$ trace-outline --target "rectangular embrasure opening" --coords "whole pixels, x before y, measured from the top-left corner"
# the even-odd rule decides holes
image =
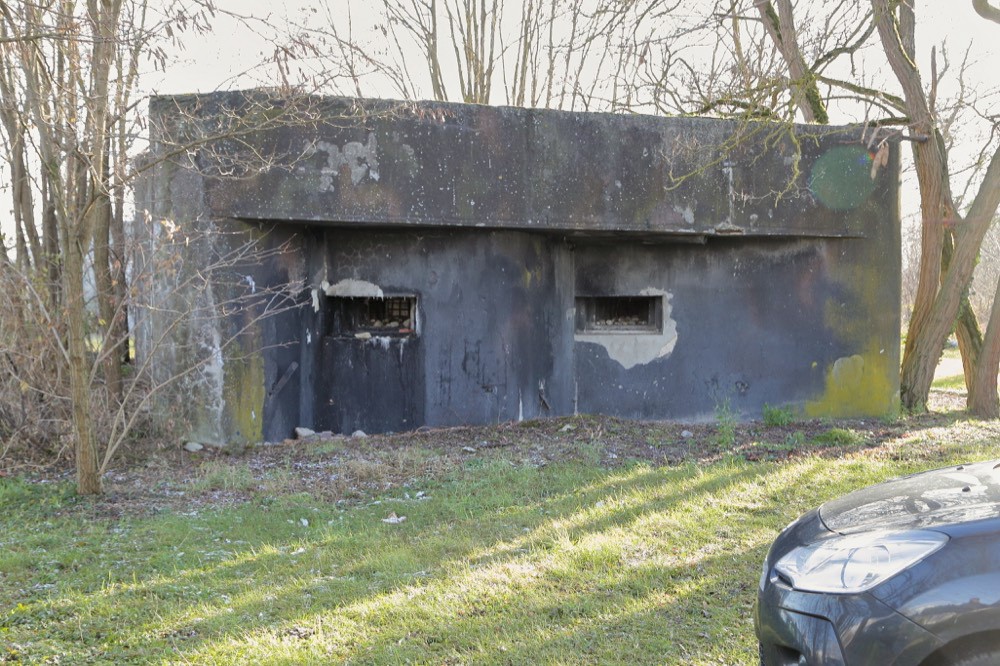
[[[581,333],[662,333],[662,296],[601,296],[599,297],[576,297],[576,332]]]
[[[338,336],[349,336],[361,333],[383,336],[389,335],[402,336],[414,335],[416,331],[416,313],[417,301],[416,297],[407,295],[378,298],[371,297],[330,297],[330,318],[328,327],[329,335]]]

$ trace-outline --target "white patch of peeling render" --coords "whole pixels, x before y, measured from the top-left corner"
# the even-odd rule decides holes
[[[662,332],[657,334],[617,333],[576,333],[575,341],[597,344],[604,348],[611,359],[617,362],[627,370],[639,365],[645,365],[658,359],[668,357],[675,347],[678,336],[676,322],[671,316],[671,304],[672,294],[668,291],[647,287],[639,292],[642,296],[663,296],[663,323]]]
[[[384,298],[383,291],[379,286],[367,281],[354,279],[342,279],[335,284],[331,285],[324,280],[321,287],[327,296],[333,296],[363,298]]]
[[[341,167],[346,165],[350,172],[352,184],[356,186],[367,176],[376,182],[380,179],[377,152],[377,142],[374,133],[370,132],[365,145],[359,142],[351,142],[345,143],[342,149],[334,143],[323,141],[318,141],[307,145],[304,153],[306,157],[319,153],[323,153],[327,156],[326,163],[320,169],[320,191],[331,191],[335,189],[336,179]]]
[[[693,225],[695,220],[694,212],[691,206],[689,205],[683,208],[679,205],[674,205],[673,210],[682,216],[685,222],[689,225]]]
[[[320,307],[319,300],[319,290],[313,288],[311,291],[312,300],[312,304],[315,312],[319,312]]]
[[[207,357],[199,370],[200,386],[198,390],[207,407],[205,411],[209,419],[195,425],[196,432],[192,433],[192,438],[201,443],[216,445],[224,444],[222,421],[225,403],[224,390],[224,358],[219,330],[213,326],[204,325],[200,327],[201,346]],[[210,294],[209,298],[214,301]]]

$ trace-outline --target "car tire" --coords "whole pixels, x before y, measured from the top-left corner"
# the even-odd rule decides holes
[[[948,662],[948,666],[994,666],[1000,663],[1000,651],[991,650],[985,651],[978,651],[969,653],[954,660]]]

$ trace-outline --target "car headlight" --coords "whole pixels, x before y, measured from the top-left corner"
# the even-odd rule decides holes
[[[948,536],[936,532],[915,530],[900,532],[878,531],[830,538],[794,549],[778,560],[774,567],[777,573],[788,580],[795,589],[806,591],[844,594],[864,592],[892,577],[943,547],[948,540]]]

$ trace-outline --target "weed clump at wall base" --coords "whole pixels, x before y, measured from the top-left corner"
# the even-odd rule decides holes
[[[788,407],[772,407],[765,402],[762,411],[762,415],[764,424],[770,427],[780,427],[787,426],[794,422],[794,417],[792,408]]]
[[[852,429],[838,428],[831,428],[830,430],[817,434],[811,440],[813,444],[826,447],[858,447],[863,446],[866,442],[864,435]]]

